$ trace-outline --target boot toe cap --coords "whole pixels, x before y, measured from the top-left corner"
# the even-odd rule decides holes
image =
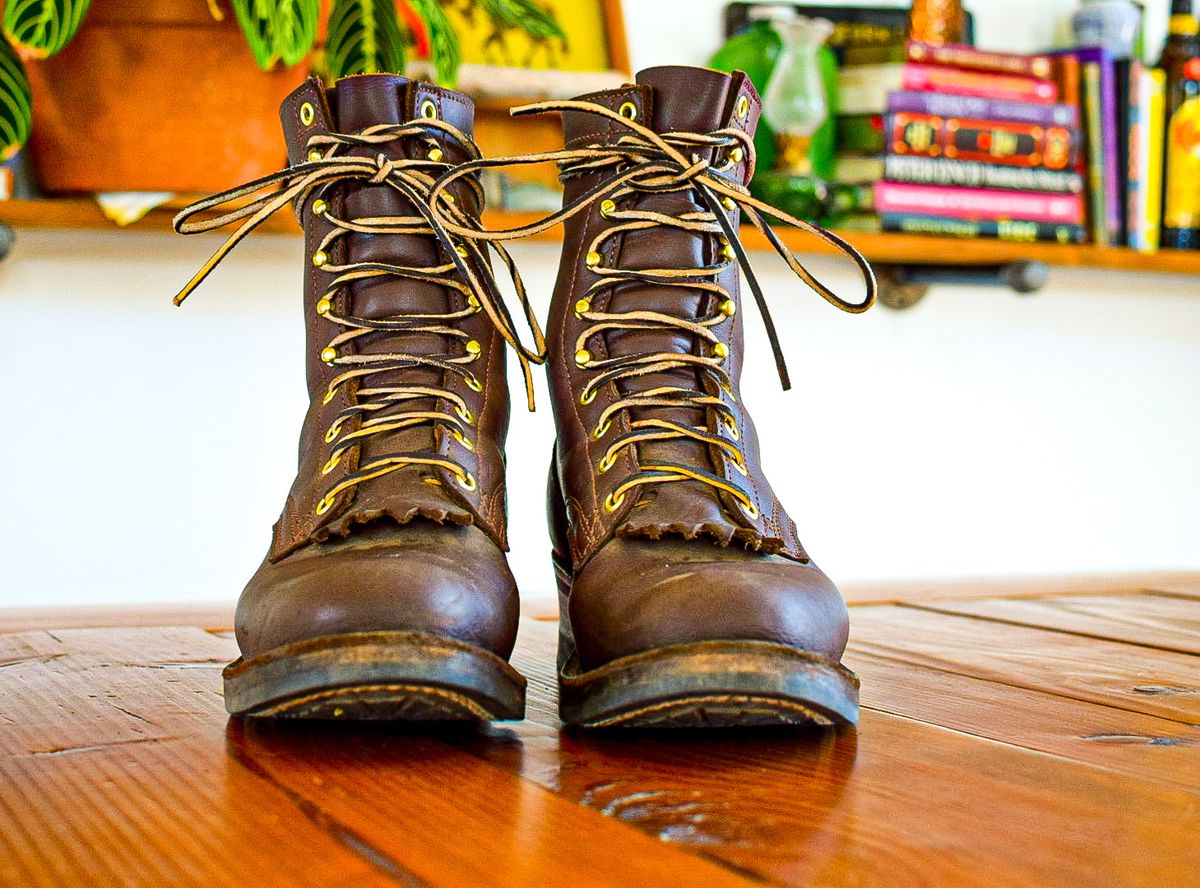
[[[592,669],[617,658],[669,645],[712,640],[759,640],[779,643],[839,660],[846,644],[848,625],[847,607],[835,586],[816,566],[732,548],[723,548],[696,541],[615,539],[605,546],[576,577],[569,597],[569,617],[581,668]]]
[[[502,551],[478,528],[415,524],[402,527],[367,528],[343,540],[314,545],[278,562],[263,564],[247,586],[239,602],[236,619],[236,634],[243,656],[252,656],[290,643],[323,636],[369,631],[422,631],[471,643],[504,657],[510,655],[515,638],[519,611],[516,586]]]

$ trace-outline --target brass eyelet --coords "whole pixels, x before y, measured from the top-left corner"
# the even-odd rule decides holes
[[[740,433],[738,429],[736,421],[729,417],[726,417],[724,421],[729,435],[732,440],[736,441],[740,441]]]
[[[456,205],[456,198],[451,192],[447,191],[443,191],[441,196],[446,203],[452,205]]]
[[[327,461],[327,462],[323,467],[320,474],[323,476],[327,475],[334,470],[341,460],[342,455],[340,454]]]
[[[575,315],[577,319],[583,319],[583,314],[591,310],[591,306],[590,299],[579,299],[575,304],[574,309]]]
[[[743,476],[748,476],[748,469],[742,457],[730,454],[730,461],[736,470]]]
[[[722,342],[716,342],[712,348],[712,356],[723,362],[728,356],[730,352],[728,346]]]
[[[607,496],[604,505],[607,512],[615,512],[623,503],[625,498],[624,493],[615,498],[611,492]]]
[[[601,459],[598,465],[598,469],[601,474],[606,473],[616,464],[616,455],[607,455]]]
[[[323,153],[318,149],[310,149],[307,154],[307,160],[310,162],[317,162],[323,160]]]
[[[330,311],[332,307],[331,301],[327,298],[322,297],[316,304],[315,310],[318,315],[323,316],[327,315]]]
[[[483,387],[478,378],[473,375],[468,375],[465,379],[465,383],[470,390],[477,393],[481,392]]]
[[[616,211],[617,207],[616,203],[611,199],[604,199],[600,205],[600,212],[603,218],[610,218],[612,213]]]
[[[467,341],[464,347],[466,352],[471,355],[479,355],[482,351],[482,345],[476,340],[472,339]]]
[[[324,215],[328,209],[328,205],[326,201],[322,199],[317,199],[312,203],[311,211],[314,215],[319,216]]]
[[[626,101],[619,106],[619,114],[623,117],[629,120],[636,120],[638,115],[638,107],[632,102]]]
[[[592,354],[586,349],[580,349],[575,354],[574,359],[577,366],[584,369],[592,360]]]
[[[721,258],[726,261],[734,261],[737,257],[736,251],[730,242],[726,238],[722,238],[720,254]]]
[[[312,264],[316,267],[320,268],[327,264],[329,260],[328,254],[322,250],[317,250],[312,256]]]
[[[744,158],[744,149],[739,145],[735,145],[729,152],[729,159],[734,164],[740,164]]]
[[[437,119],[438,115],[438,110],[436,105],[431,99],[426,99],[421,102],[419,110],[422,118],[429,119]]]
[[[743,94],[739,98],[737,102],[735,112],[738,120],[744,121],[748,116],[750,104],[747,96]]]
[[[596,399],[596,390],[592,389],[586,389],[581,392],[579,399],[580,404],[586,406],[591,404]]]
[[[323,515],[331,509],[333,505],[333,501],[326,496],[323,496],[316,506],[315,511],[316,515]]]
[[[592,434],[594,440],[599,440],[603,438],[611,428],[611,421],[606,421],[595,429]]]
[[[473,442],[457,430],[452,430],[451,435],[459,444],[469,451],[474,451],[475,449]]]
[[[468,408],[455,405],[455,411],[461,420],[469,425],[473,424],[474,420],[473,414],[471,412]]]
[[[444,154],[443,150],[435,145],[428,150],[427,159],[435,163],[441,162],[444,158]]]
[[[603,257],[599,252],[594,251],[590,251],[586,254],[585,261],[585,265],[590,269],[595,269],[601,264]]]
[[[468,295],[467,302],[468,307],[472,309],[474,313],[480,312],[481,308],[480,302],[473,293]]]
[[[719,306],[720,313],[726,317],[732,317],[736,315],[737,309],[736,303],[730,299],[725,299]]]
[[[336,349],[330,346],[327,346],[321,351],[320,358],[324,363],[332,365],[338,356]]]
[[[738,504],[743,513],[751,520],[757,520],[760,515],[760,511],[753,503],[749,504],[744,503],[739,500]]]
[[[327,391],[322,401],[322,405],[328,405],[336,396],[336,390],[331,389]]]
[[[462,475],[456,475],[456,479],[459,486],[468,492],[476,490],[477,486],[478,486],[475,478],[468,471]]]
[[[342,421],[341,420],[337,420],[330,426],[325,435],[324,439],[326,443],[332,443],[337,438],[340,433]]]
[[[465,245],[461,244],[456,244],[455,251],[460,257],[465,258],[469,258],[469,251]]]
[[[737,209],[737,204],[732,198],[725,196],[721,202],[725,210],[729,211],[733,211]]]
[[[300,106],[299,113],[299,119],[302,125],[307,127],[311,125],[315,118],[315,108],[311,102],[305,102]]]

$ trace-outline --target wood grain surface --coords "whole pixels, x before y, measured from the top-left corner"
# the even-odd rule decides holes
[[[115,614],[71,612],[65,626],[35,628],[36,614],[0,616],[0,882],[15,886],[200,885],[888,885],[1185,885],[1200,871],[1200,670],[1194,644],[1197,602],[1180,586],[1169,596],[1115,583],[1112,594],[1002,594],[855,607],[848,663],[863,678],[863,717],[859,729],[828,733],[592,734],[561,730],[556,711],[553,622],[525,619],[513,663],[530,679],[527,720],[461,731],[334,725],[322,727],[229,722],[224,713],[219,670],[237,646],[203,608],[170,612],[184,626],[114,625]]]

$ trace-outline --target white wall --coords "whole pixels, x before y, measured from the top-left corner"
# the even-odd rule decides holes
[[[796,389],[781,394],[758,321],[747,311],[751,348],[745,391],[762,431],[767,468],[816,559],[837,579],[918,577],[1200,566],[1200,281],[1193,278],[1055,270],[1046,291],[1029,299],[990,289],[943,287],[910,312],[843,316],[810,294],[767,255],[755,256],[785,341]],[[275,236],[252,237],[181,310],[169,298],[219,241],[151,234],[22,231],[15,251],[0,266],[0,310],[6,335],[0,355],[4,508],[0,510],[0,605],[233,599],[260,559],[294,470],[295,438],[303,408],[298,239]],[[543,388],[539,414],[515,410],[509,449],[513,566],[526,595],[545,596],[552,590],[543,517],[544,471],[553,433]],[[701,61],[714,37],[689,32],[664,54],[648,22],[688,8],[688,21],[703,22],[709,2],[627,3],[636,62]],[[532,243],[515,251],[543,311],[557,259],[553,245]],[[841,266],[821,259],[813,269],[852,287]],[[1051,33],[1056,15],[1033,23]]]

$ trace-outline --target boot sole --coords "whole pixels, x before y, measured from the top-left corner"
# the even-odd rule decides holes
[[[223,670],[226,710],[233,716],[327,720],[418,721],[482,721],[520,719],[525,715],[525,679],[503,659],[475,645],[421,632],[393,631],[342,634],[315,638],[289,644],[249,658],[239,658]]]
[[[560,672],[560,714],[565,723],[590,728],[627,728],[660,729],[708,727],[721,728],[781,726],[826,727],[858,723],[858,680],[854,673],[828,658],[784,645],[765,641],[704,641],[664,647],[618,659],[581,674],[573,657]]]

